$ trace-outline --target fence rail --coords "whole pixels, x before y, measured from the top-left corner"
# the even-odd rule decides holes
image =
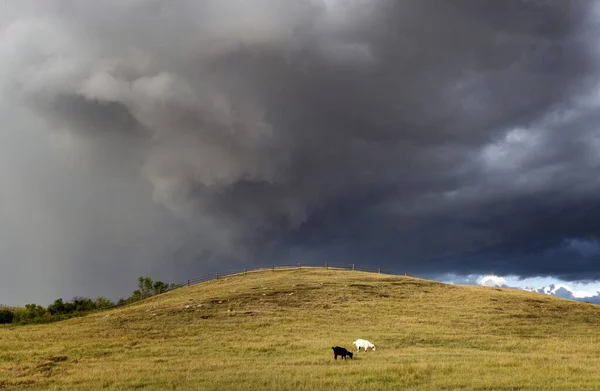
[[[183,283],[184,286],[188,286],[216,279],[237,275],[241,275],[251,273],[268,271],[270,270],[274,272],[277,271],[289,270],[308,269],[344,270],[349,271],[357,271],[377,273],[382,273],[382,269],[380,268],[360,266],[355,264],[332,264],[327,263],[323,264],[310,264],[284,265],[258,266],[251,269],[245,268],[242,270],[238,269],[225,272],[208,273],[188,280]],[[387,274],[407,276],[407,273],[397,273],[386,271]]]

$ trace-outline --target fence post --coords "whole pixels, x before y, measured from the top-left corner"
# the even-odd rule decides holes
[[[219,273],[217,271],[216,273],[216,279],[220,278],[219,277]]]
[[[352,264],[352,271],[356,270],[355,269],[355,264]]]
[[[298,267],[300,269],[301,269],[301,265],[299,262]]]
[[[325,266],[328,271],[328,263],[325,263]]]
[[[248,274],[247,273],[247,268],[244,268],[244,275]]]
[[[188,288],[190,285],[190,281],[188,278],[187,283]]]
[[[274,273],[275,267],[275,265],[272,266],[272,270]]]
[[[380,275],[381,271],[381,268],[378,268],[378,272]]]

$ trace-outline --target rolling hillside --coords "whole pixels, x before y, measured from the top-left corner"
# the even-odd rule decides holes
[[[600,306],[578,303],[527,291],[469,286],[455,286],[407,277],[339,270],[303,269],[254,272],[207,282],[169,292],[130,306],[48,325],[0,328],[0,390],[25,389],[45,389],[236,390],[600,390]],[[370,339],[378,346],[375,352],[355,353],[354,360],[334,361],[331,347],[337,345],[350,349],[356,338]]]

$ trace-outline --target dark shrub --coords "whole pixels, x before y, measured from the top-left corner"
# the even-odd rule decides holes
[[[5,324],[12,323],[14,318],[14,314],[12,311],[8,310],[0,310],[0,324]]]

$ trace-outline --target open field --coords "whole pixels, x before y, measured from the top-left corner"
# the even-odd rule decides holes
[[[600,307],[523,291],[469,286],[454,286],[407,277],[348,271],[304,269],[283,271],[264,271],[219,279],[180,289],[125,307],[53,324],[0,328],[0,390],[24,389],[81,390],[113,389],[164,390],[322,390],[600,390]],[[337,345],[350,349],[356,338],[370,339],[378,346],[375,352],[355,353],[354,360],[334,361],[331,347]]]

